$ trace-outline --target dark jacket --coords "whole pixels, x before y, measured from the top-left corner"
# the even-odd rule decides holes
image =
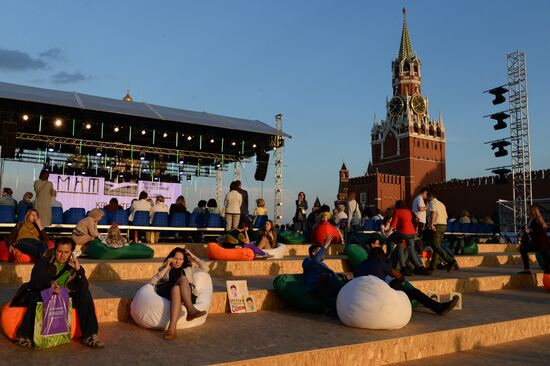
[[[56,279],[56,274],[57,270],[55,264],[55,258],[53,254],[54,253],[53,249],[49,249],[35,264],[31,273],[31,278],[29,282],[30,289],[33,291],[41,291],[51,287],[51,283]],[[66,283],[66,287],[70,292],[82,289],[88,289],[89,285],[88,281],[86,278],[83,266],[77,271],[66,263],[64,269],[71,273]]]
[[[329,268],[323,261],[326,252],[326,248],[321,247],[317,254],[311,257],[304,259],[302,265],[306,286],[306,290],[310,293],[314,291],[318,281],[322,275],[327,274],[333,277],[337,277],[336,273]]]
[[[242,188],[238,190],[241,194],[242,196],[241,211],[241,215],[247,215],[249,214],[248,197],[248,192]]]
[[[22,225],[22,223],[18,223],[10,233],[6,241],[7,246],[9,247],[16,243],[19,231]],[[47,243],[49,239],[46,231],[44,227],[44,229],[40,231],[37,226],[35,222],[33,224],[39,233],[39,237],[38,240],[42,242]]]

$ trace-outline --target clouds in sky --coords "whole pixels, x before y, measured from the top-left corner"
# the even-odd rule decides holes
[[[34,57],[29,53],[19,50],[13,50],[0,48],[0,70],[20,72],[37,71],[46,71],[55,69],[56,63],[63,62],[69,62],[63,50],[57,47],[54,47],[39,53],[38,57]],[[85,75],[79,71],[73,71],[61,70],[46,78],[40,77],[34,80],[47,80],[52,83],[57,85],[83,82],[90,79],[90,75]]]

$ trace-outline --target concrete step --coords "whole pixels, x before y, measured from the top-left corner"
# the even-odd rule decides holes
[[[481,365],[488,366],[546,366],[550,363],[548,346],[550,343],[550,335],[545,335],[501,344],[494,346],[475,348],[468,351],[452,353],[446,355],[426,358],[419,360],[396,364],[396,366],[438,366],[442,365],[449,366]]]
[[[142,329],[131,323],[123,322],[100,324],[100,336],[108,345],[102,352],[85,348],[76,342],[45,352],[40,352],[39,364],[58,364],[60,360],[69,360],[79,365],[116,364],[171,364],[185,360],[186,365],[301,365],[378,365],[409,361],[501,344],[550,334],[550,297],[544,288],[525,290],[509,290],[473,293],[464,297],[464,309],[451,312],[444,317],[437,316],[422,308],[415,310],[410,323],[402,329],[391,331],[376,331],[346,327],[337,321],[317,315],[287,311],[283,312],[265,311],[249,314],[211,314],[204,326],[179,331],[176,339],[169,342],[162,340],[162,332]],[[0,341],[0,357],[12,364],[28,364],[29,358],[36,354],[20,348],[1,336]]]
[[[149,245],[154,251],[154,258],[165,258],[174,247],[181,247],[189,249],[196,255],[202,258],[206,258],[206,244],[199,244],[195,243],[191,244],[187,243],[158,243]],[[479,253],[513,252],[517,252],[517,246],[510,244],[479,244]],[[288,244],[286,249],[285,256],[308,256],[308,249],[311,244]],[[336,255],[344,253],[344,246],[339,244],[334,244],[329,247],[328,252],[329,255]]]
[[[81,263],[84,267],[90,281],[137,280],[148,280],[156,273],[162,262],[162,258],[154,258],[150,259],[124,260],[109,261],[82,259]],[[210,272],[213,277],[256,276],[301,273],[303,257],[290,256],[280,260],[230,261],[207,261],[210,268]],[[487,267],[496,267],[506,265],[516,265],[522,262],[519,254],[511,253],[487,253],[471,256],[456,256],[457,262],[461,268],[465,268],[482,266]],[[0,263],[0,283],[21,283],[29,280],[33,264]],[[323,261],[336,272],[345,272],[352,271],[345,256],[330,256]],[[531,261],[535,266],[535,256],[531,255]]]
[[[536,273],[532,275],[520,275],[516,274],[522,267],[493,268],[479,267],[449,273],[438,271],[432,276],[416,276],[409,278],[410,282],[423,292],[433,291],[445,294],[452,292],[470,293],[484,291],[493,291],[505,289],[517,289],[534,287],[542,285],[542,273]],[[91,283],[91,290],[95,300],[100,322],[117,321],[127,321],[129,317],[129,307],[132,297],[139,288],[144,285],[144,281],[128,280],[124,281],[99,281]],[[211,313],[223,313],[228,311],[228,307],[225,282],[229,280],[246,280],[250,293],[255,299],[257,307],[264,310],[276,310],[285,309],[286,305],[277,297],[273,289],[273,279],[277,276],[250,276],[246,277],[213,277],[214,293]],[[0,284],[0,305],[8,302],[21,284],[10,284]]]

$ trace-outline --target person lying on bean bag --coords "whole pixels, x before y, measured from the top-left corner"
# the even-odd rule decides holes
[[[39,214],[37,210],[33,208],[29,208],[23,221],[15,226],[6,241],[10,254],[15,249],[36,259],[41,257],[44,252],[48,249],[48,236],[44,227],[39,217]]]
[[[36,307],[37,303],[42,301],[40,292],[51,287],[57,295],[63,287],[67,288],[72,301],[73,307],[77,309],[82,335],[81,342],[92,348],[104,348],[104,343],[97,338],[98,324],[93,299],[90,292],[84,269],[73,254],[76,244],[72,238],[63,237],[56,239],[54,249],[48,251],[37,261],[32,270],[30,282],[24,284],[12,301],[10,307],[27,307],[27,310],[17,331],[16,343],[25,348],[32,348],[35,320]]]
[[[324,244],[313,244],[308,248],[309,257],[305,259],[302,264],[303,272],[305,279],[306,288],[307,292],[320,301],[323,309],[324,314],[332,317],[336,317],[336,310],[331,300],[337,297],[339,292],[345,283],[341,278],[343,276],[337,274],[326,265],[323,261],[328,248],[332,244],[333,237],[329,234],[325,239]]]
[[[229,231],[224,235],[218,237],[217,241],[222,247],[227,249],[242,248],[247,248],[251,249],[254,253],[256,259],[266,259],[272,256],[268,254],[251,242],[249,238],[248,233],[250,223],[247,219],[243,219],[239,224],[237,228]]]
[[[196,271],[203,271],[208,272],[209,268],[206,264],[187,249],[176,247],[168,254],[157,274],[151,279],[149,283],[154,286],[157,294],[166,299],[170,300],[170,322],[168,328],[163,337],[166,340],[173,340],[176,336],[176,328],[182,304],[184,305],[187,311],[187,321],[204,316],[207,312],[196,309],[193,302],[193,273]]]
[[[439,315],[445,315],[457,305],[459,298],[455,295],[451,301],[442,303],[435,301],[407,282],[402,274],[392,268],[390,264],[385,261],[386,256],[381,247],[377,246],[372,248],[369,258],[362,262],[354,271],[354,278],[371,275],[377,277],[382,280],[387,282],[394,290],[403,291],[408,296],[410,300],[415,300]]]

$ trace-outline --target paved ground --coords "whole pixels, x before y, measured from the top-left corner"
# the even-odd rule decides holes
[[[546,366],[550,365],[550,336],[542,336],[515,342],[502,344],[497,346],[487,347],[474,350],[436,357],[432,357],[410,362],[395,364],[397,366],[465,366],[472,365],[495,366]]]
[[[217,314],[210,316],[205,325],[197,328],[179,331],[177,340],[169,342],[162,340],[161,332],[142,329],[133,324],[122,322],[101,324],[100,335],[109,346],[103,350],[92,350],[76,343],[52,349],[31,351],[20,348],[0,336],[0,365],[94,365],[175,365],[200,365],[241,360],[278,354],[369,342],[460,328],[546,314],[550,308],[550,297],[543,288],[530,289],[466,294],[464,298],[464,310],[451,312],[445,317],[434,316],[421,306],[414,311],[411,322],[402,329],[394,331],[378,331],[350,328],[343,325],[336,320],[327,319],[317,315],[293,312],[276,312],[264,311],[253,314]]]

